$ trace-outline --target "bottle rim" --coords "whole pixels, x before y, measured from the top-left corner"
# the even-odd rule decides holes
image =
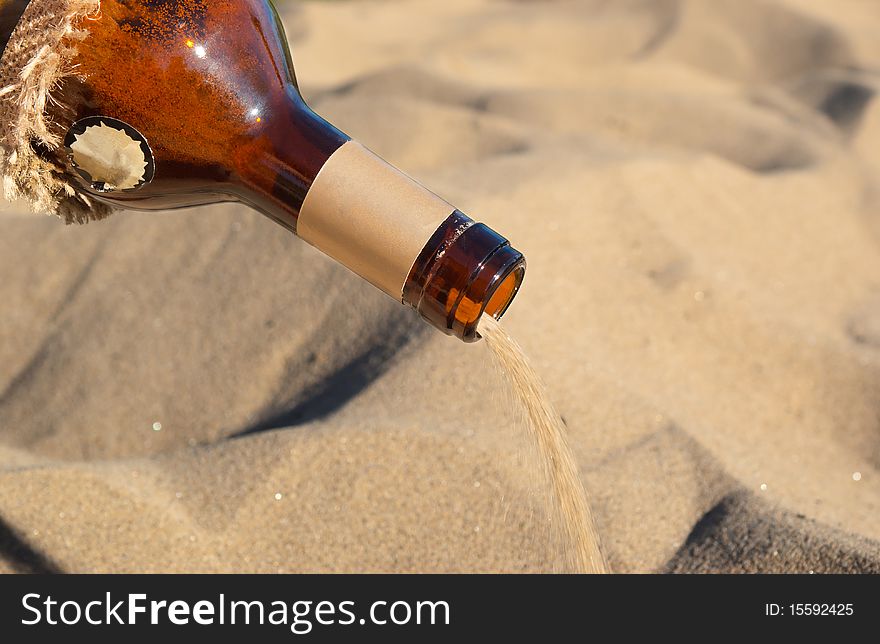
[[[484,224],[476,223],[456,210],[432,237],[413,266],[403,292],[403,301],[417,310],[426,321],[448,335],[452,335],[466,342],[473,342],[481,339],[477,331],[480,319],[487,313],[498,319],[506,312],[518,293],[525,275],[526,263],[523,254],[511,246],[509,241]]]

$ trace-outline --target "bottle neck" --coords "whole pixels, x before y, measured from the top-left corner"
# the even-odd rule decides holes
[[[265,128],[259,136],[265,139],[265,144],[258,147],[259,151],[255,157],[237,165],[240,169],[241,200],[296,234],[299,216],[306,197],[320,171],[335,152],[351,139],[312,111],[305,103],[296,88],[291,86],[287,91],[286,101],[258,117],[265,122]]]
[[[477,324],[484,313],[500,318],[515,295],[526,271],[523,256],[487,226],[473,222],[450,204],[336,129],[308,108],[297,93],[293,92],[285,119],[266,127],[273,144],[260,146],[266,152],[249,165],[243,178],[247,191],[245,201],[399,301],[415,308],[429,323],[448,334],[469,342],[478,339]]]

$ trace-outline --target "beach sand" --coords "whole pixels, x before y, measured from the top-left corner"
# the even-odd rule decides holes
[[[616,572],[880,571],[880,99],[880,5],[867,0],[367,1],[285,3],[283,10],[304,95],[317,111],[472,215],[503,232],[530,261],[526,284],[504,322],[527,352],[566,423],[610,567]],[[78,228],[7,205],[0,218],[0,570],[85,572],[244,571],[550,571],[559,561],[550,544],[546,497],[532,451],[484,344],[466,345],[436,333],[405,309],[265,218],[234,204],[166,214],[123,214]]]

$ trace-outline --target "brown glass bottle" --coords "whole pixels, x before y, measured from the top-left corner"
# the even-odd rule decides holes
[[[102,0],[99,11],[81,20],[88,37],[76,44],[75,75],[65,79],[50,114],[66,144],[53,154],[81,191],[114,207],[156,211],[232,200],[247,204],[300,236],[402,302],[415,307],[433,326],[467,341],[473,341],[481,314],[500,316],[514,297],[524,275],[525,259],[494,231],[474,222],[317,116],[305,103],[298,90],[283,28],[269,0]],[[23,7],[25,16],[46,0],[6,0],[6,6]]]

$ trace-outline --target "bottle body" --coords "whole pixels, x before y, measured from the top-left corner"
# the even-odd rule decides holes
[[[314,114],[299,95],[282,25],[270,3],[260,0],[174,0],[170,2],[103,0],[99,13],[82,21],[89,38],[76,44],[75,75],[66,79],[53,119],[63,125],[101,116],[133,126],[147,142],[156,172],[150,181],[133,188],[114,189],[98,186],[71,168],[83,189],[112,204],[140,210],[162,210],[230,200],[244,201],[295,231],[299,209],[318,171],[347,137]]]
[[[249,205],[333,257],[399,301],[412,305],[433,325],[466,341],[477,339],[476,324],[485,310],[499,317],[513,298],[524,274],[524,260],[502,237],[465,217],[452,206],[382,160],[314,113],[300,96],[283,26],[269,0],[102,0],[99,11],[81,19],[87,37],[76,43],[75,74],[65,79],[50,110],[64,145],[52,154],[81,191],[116,208],[160,210],[235,200]]]

